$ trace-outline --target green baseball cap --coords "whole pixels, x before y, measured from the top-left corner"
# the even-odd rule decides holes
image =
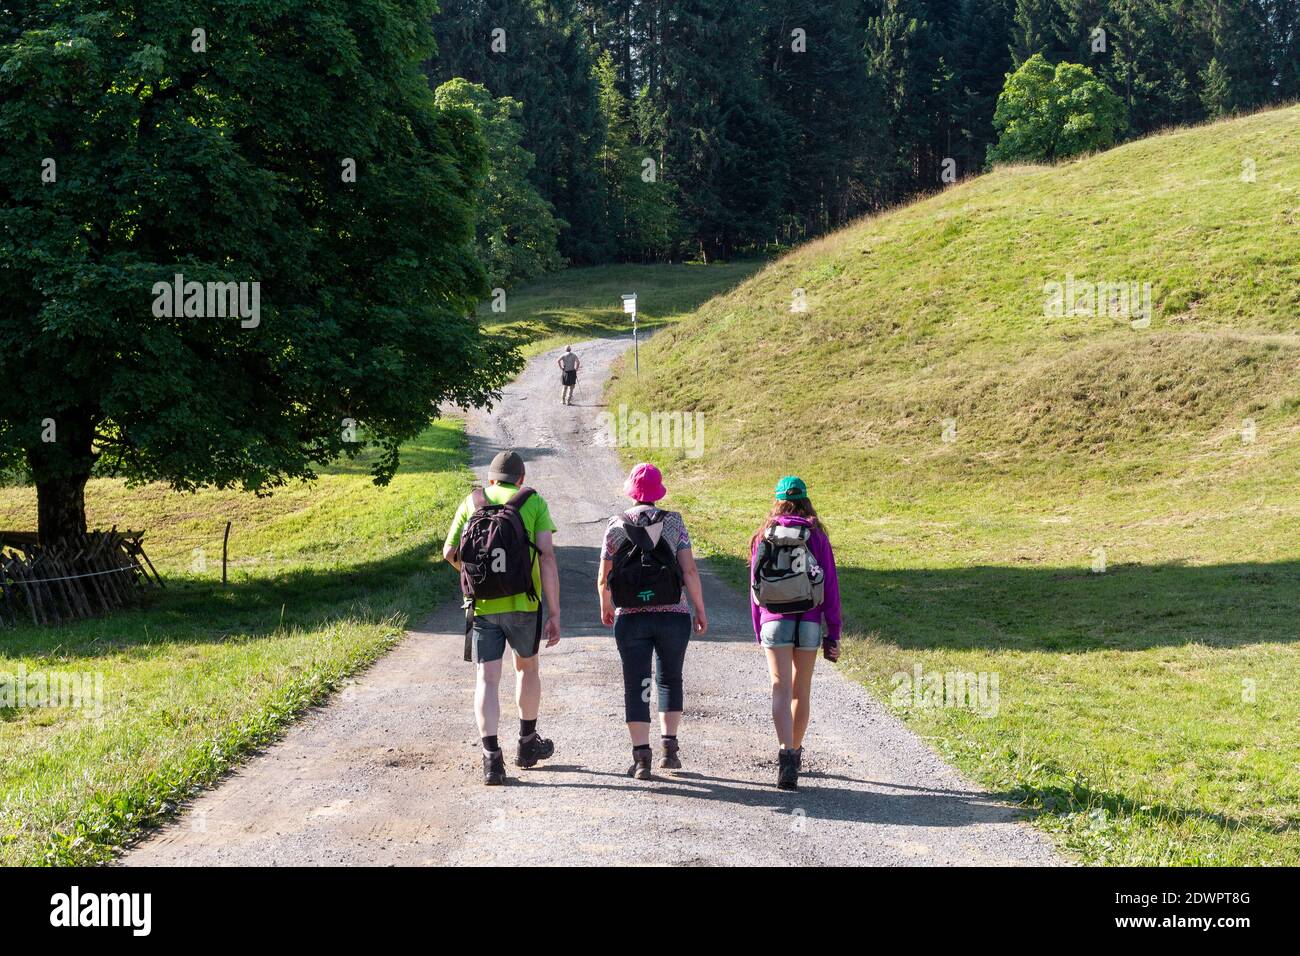
[[[802,500],[808,498],[806,486],[802,479],[796,476],[785,476],[780,479],[776,486],[775,495],[776,500]]]

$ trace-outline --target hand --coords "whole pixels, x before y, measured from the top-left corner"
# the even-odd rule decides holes
[[[706,611],[702,607],[696,610],[694,621],[694,630],[697,635],[704,635],[708,629],[708,620]]]
[[[836,662],[840,659],[841,645],[838,640],[832,643],[828,643],[824,645],[825,655],[830,662]]]
[[[543,630],[543,634],[546,639],[546,647],[552,647],[558,644],[560,640],[560,619],[558,615],[553,615],[548,618],[544,624]]]
[[[607,627],[613,627],[615,622],[615,609],[611,606],[602,606],[601,613],[601,620],[603,625]]]

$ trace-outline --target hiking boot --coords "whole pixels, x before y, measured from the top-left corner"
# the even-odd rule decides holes
[[[666,739],[662,741],[663,751],[658,766],[664,769],[679,769],[683,766],[678,755],[679,751],[679,742],[674,739]]]
[[[778,756],[779,762],[777,782],[778,789],[794,791],[798,789],[798,776],[801,759],[801,751],[781,749]]]
[[[542,738],[535,733],[526,739],[520,739],[515,763],[520,768],[531,768],[540,760],[551,757],[554,753],[554,744],[551,740]]]
[[[633,757],[634,761],[628,772],[630,776],[640,780],[647,780],[652,779],[651,762],[651,750],[647,749],[634,751]]]
[[[506,780],[506,775],[503,754],[499,749],[495,751],[483,753],[483,765],[484,785],[495,786],[503,785]]]

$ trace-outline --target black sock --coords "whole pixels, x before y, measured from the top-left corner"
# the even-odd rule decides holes
[[[660,736],[662,740],[672,740],[677,741],[677,735],[667,735],[665,734]]]
[[[497,735],[481,737],[483,749],[489,752],[494,752],[500,749]]]
[[[649,745],[634,745],[633,750],[634,756],[643,751],[649,752],[651,749]]]
[[[519,723],[520,727],[519,735],[521,739],[526,738],[533,734],[536,729],[537,719],[527,720],[521,719]]]

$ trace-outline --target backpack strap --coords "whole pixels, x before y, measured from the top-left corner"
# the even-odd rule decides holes
[[[535,619],[535,631],[533,647],[533,655],[535,656],[540,650],[542,633],[543,613],[542,605],[539,601]]]
[[[484,490],[480,485],[473,488],[470,498],[475,511],[481,510],[487,507],[489,503]]]
[[[535,493],[535,490],[529,487],[521,487],[503,506],[518,512]],[[526,527],[525,534],[528,545],[532,552],[540,553],[540,549],[536,545]],[[529,596],[536,597],[530,589]]]
[[[647,552],[653,551],[657,545],[650,536],[647,527],[631,517],[631,511],[627,511],[618,516],[625,534],[633,545]],[[656,507],[636,512],[638,516],[647,516],[649,524],[664,523],[664,512]],[[663,543],[668,540],[661,534],[659,541]],[[675,554],[675,549],[670,546],[670,550]]]
[[[653,550],[654,545],[650,538],[649,532],[642,526],[625,521],[621,524],[625,534],[632,545],[640,548],[644,551],[649,552]]]
[[[472,636],[474,619],[474,599],[471,597],[465,597],[463,604],[466,621],[463,654],[463,659],[467,662],[472,662],[473,658],[472,650],[473,640]]]

